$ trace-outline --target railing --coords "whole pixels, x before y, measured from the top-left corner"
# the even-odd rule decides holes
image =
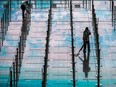
[[[2,45],[3,47],[3,42],[5,39],[5,35],[7,34],[9,23],[11,20],[11,0],[7,0],[9,1],[5,4],[4,5],[4,10],[1,20],[1,33],[0,37],[1,35],[0,40],[1,38],[0,45],[0,52],[1,50]]]
[[[11,70],[10,68],[10,71],[14,72],[13,73],[13,75],[10,75],[10,84],[11,82],[14,84],[11,85],[9,86],[12,87],[12,85],[14,85],[14,87],[17,87],[18,85],[18,81],[21,67],[22,63],[22,62],[24,51],[26,44],[26,39],[30,29],[31,15],[28,13],[24,14],[26,15],[26,19],[25,17],[26,20],[23,20],[21,32],[20,40],[18,44],[18,49],[17,47],[16,52],[15,59],[11,68],[13,69]]]
[[[46,47],[45,52],[44,65],[42,71],[43,73],[42,78],[43,76],[42,81],[42,87],[46,87],[47,77],[47,72],[48,62],[49,48],[50,36],[51,28],[52,24],[51,26],[52,16],[52,0],[50,2],[50,4],[51,4],[48,17],[48,27],[46,41]]]
[[[71,50],[72,58],[72,66],[73,80],[73,87],[76,87],[76,81],[75,76],[76,78],[75,73],[75,59],[74,52],[75,54],[74,49],[74,39],[73,34],[74,36],[73,29],[74,31],[73,24],[73,18],[72,5],[72,0],[70,2],[70,19],[71,33],[71,44],[72,52]]]
[[[100,63],[100,54],[99,41],[98,27],[98,26],[96,18],[96,15],[93,2],[92,0],[92,16],[93,28],[95,40],[96,56],[97,58],[97,73],[96,78],[97,76],[97,82],[96,86],[99,87],[103,86],[100,84],[100,80],[101,76],[100,73],[101,75],[100,70],[100,66],[101,68]]]

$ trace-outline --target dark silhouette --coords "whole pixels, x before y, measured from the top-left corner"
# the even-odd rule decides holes
[[[91,33],[88,28],[89,27],[86,27],[83,33],[83,44],[77,54],[74,55],[77,56],[79,55],[81,50],[83,49],[83,52],[86,53],[86,45],[88,45],[88,51],[90,51],[90,44],[89,39],[89,35],[91,35]],[[84,46],[84,50],[83,48]]]
[[[86,79],[88,76],[88,72],[90,71],[89,62],[90,52],[89,50],[87,57],[86,59],[86,54],[84,52],[84,54],[83,67],[83,71],[85,74]]]
[[[86,27],[83,33],[83,41],[84,47],[83,52],[86,53],[86,44],[88,47],[88,51],[90,51],[90,46],[89,35],[91,35],[91,33],[88,28],[89,27]]]
[[[90,52],[90,50],[87,55],[87,56],[86,58],[86,53],[84,53],[84,59],[82,59],[78,54],[79,59],[83,62],[83,72],[85,73],[85,77],[88,78],[88,74],[91,69],[90,70],[89,64]]]
[[[26,10],[29,14],[31,12],[28,11],[29,5],[28,1],[25,1],[25,2],[21,4],[22,15],[23,21],[25,17],[25,12]]]
[[[78,56],[80,60],[83,62],[83,71],[85,73],[85,76],[87,78],[88,77],[88,73],[90,71],[90,67],[89,67],[89,57],[90,57],[90,42],[89,42],[89,35],[91,35],[91,32],[89,30],[88,27],[85,28],[84,32],[83,32],[83,44],[79,51],[75,56]],[[82,59],[79,55],[81,50],[83,49],[84,59]],[[88,46],[88,51],[87,51],[88,52],[86,57],[86,45]],[[83,48],[84,48],[84,49]]]
[[[83,51],[84,55],[83,66],[83,71],[85,74],[86,79],[88,77],[88,73],[90,70],[89,64],[90,50],[90,46],[89,35],[91,35],[91,33],[88,28],[89,27],[86,27],[83,33],[83,41],[84,47]],[[86,57],[86,55],[86,45],[88,48],[88,52]]]

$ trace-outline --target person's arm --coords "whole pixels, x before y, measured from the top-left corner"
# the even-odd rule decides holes
[[[25,7],[26,11],[30,14],[32,12],[29,11],[30,7],[30,4],[26,4],[25,2]]]
[[[28,7],[26,5],[26,11],[30,14]]]
[[[90,29],[89,31],[89,35],[91,35]]]

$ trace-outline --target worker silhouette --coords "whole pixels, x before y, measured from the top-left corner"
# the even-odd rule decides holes
[[[83,41],[84,47],[83,52],[86,53],[86,45],[88,48],[88,53],[90,50],[90,46],[89,35],[91,35],[91,33],[88,28],[89,27],[86,27],[83,33]]]
[[[83,43],[84,47],[83,51],[84,55],[83,66],[83,71],[85,74],[86,79],[88,77],[88,73],[90,70],[89,64],[90,50],[90,46],[89,35],[91,35],[91,33],[88,28],[89,27],[86,27],[83,33]],[[87,48],[88,46],[88,51],[87,52],[88,52],[86,57],[86,46]]]
[[[83,63],[83,71],[85,74],[86,79],[88,76],[88,72],[90,71],[89,62],[90,52],[90,48],[89,35],[91,35],[91,33],[88,28],[89,27],[86,27],[83,33],[83,45],[82,46],[77,54],[74,55],[79,57],[79,58]],[[84,59],[83,59],[79,56],[80,54],[80,52],[83,48]],[[86,53],[86,45],[88,48],[87,55]]]
[[[25,11],[29,13],[30,13],[28,7],[29,9],[29,3],[30,2],[26,1],[21,4],[22,15],[23,21],[25,17]]]

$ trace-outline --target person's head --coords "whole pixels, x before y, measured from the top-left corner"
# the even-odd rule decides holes
[[[4,7],[7,7],[9,5],[7,4],[5,2]]]
[[[88,30],[88,27],[86,27],[85,30]]]
[[[26,4],[28,4],[28,1],[26,1]]]

